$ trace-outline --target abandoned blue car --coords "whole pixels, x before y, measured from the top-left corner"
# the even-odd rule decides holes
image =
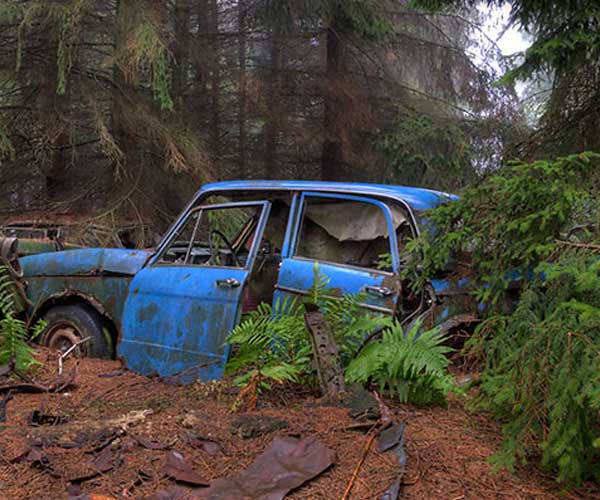
[[[420,317],[428,328],[438,324],[443,332],[461,328],[476,320],[477,306],[468,292],[443,275],[417,294],[401,276],[406,242],[417,234],[424,221],[422,211],[452,197],[446,194],[419,188],[368,184],[288,181],[236,181],[205,185],[194,197],[153,252],[123,249],[83,249],[33,255],[20,258],[24,289],[30,304],[28,315],[43,318],[48,323],[40,341],[63,350],[85,338],[90,340],[78,346],[81,355],[122,358],[128,368],[146,375],[172,376],[184,373],[187,380],[221,378],[230,351],[223,341],[242,316],[262,302],[272,302],[282,297],[306,294],[313,282],[315,262],[335,293],[365,293],[364,309],[395,316],[406,324]]]

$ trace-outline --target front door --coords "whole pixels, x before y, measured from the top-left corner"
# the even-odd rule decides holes
[[[123,358],[128,368],[146,375],[157,374],[164,377],[178,375],[178,381],[189,382],[198,379],[205,381],[220,379],[230,350],[223,343],[239,318],[242,294],[255,260],[270,208],[270,202],[260,201],[194,207],[183,217],[148,265],[135,276],[130,286],[122,320],[122,338],[118,350],[119,356]]]
[[[362,305],[368,309],[386,314],[394,314],[397,310],[400,288],[400,281],[398,275],[399,262],[396,229],[406,222],[404,215],[378,200],[360,196],[306,192],[302,195],[287,247],[277,283],[275,300],[288,296],[306,295],[314,281],[314,269],[316,263],[319,271],[328,281],[328,288],[336,294],[362,294],[365,298]]]

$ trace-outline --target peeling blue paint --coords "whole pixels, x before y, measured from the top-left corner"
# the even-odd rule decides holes
[[[79,249],[73,250],[33,255],[21,258],[20,262],[25,276],[62,276],[87,275],[107,273],[133,275],[140,270],[152,254],[146,251],[123,249]]]

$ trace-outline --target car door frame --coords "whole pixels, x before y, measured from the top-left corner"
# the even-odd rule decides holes
[[[216,270],[229,271],[244,275],[235,298],[235,309],[223,317],[231,323],[222,327],[227,327],[227,332],[220,331],[215,335],[223,338],[240,320],[243,292],[255,263],[261,238],[270,215],[271,202],[264,200],[220,203],[203,206],[202,200],[198,200],[194,205],[189,207],[169,232],[155,253],[148,261],[146,265],[136,276],[132,281],[124,309],[123,322],[123,329],[119,348],[120,354],[136,371],[147,372],[152,368],[161,367],[155,370],[159,375],[173,376],[187,371],[188,367],[173,373],[169,366],[170,359],[166,358],[164,362],[151,360],[153,349],[172,350],[179,350],[202,355],[200,343],[197,349],[176,349],[172,343],[155,343],[150,335],[139,334],[140,326],[136,328],[132,326],[129,331],[125,330],[130,322],[133,325],[146,305],[142,296],[147,295],[149,300],[153,300],[152,290],[148,289],[150,293],[141,294],[139,289],[135,289],[137,277],[142,273],[151,273],[155,270],[164,269],[176,269],[175,276],[187,270],[210,270],[213,275]],[[251,206],[258,207],[261,215],[255,229],[255,236],[244,266],[240,267],[217,265],[209,265],[165,263],[158,262],[183,226],[188,223],[192,211],[198,209],[205,211],[226,208],[244,207]],[[206,349],[203,354],[208,357],[222,359],[218,369],[220,373],[229,356],[230,347],[224,344],[223,352],[218,355]],[[132,348],[124,347],[127,343],[147,346],[147,353],[137,353]],[[186,383],[195,380],[191,371],[178,381]],[[233,305],[232,301],[218,301],[222,306]],[[163,296],[170,300],[177,295],[174,289],[172,294]],[[193,295],[192,298],[186,307],[193,308]],[[142,288],[145,283],[143,277],[141,277]],[[164,335],[171,336],[174,332],[168,332]],[[204,307],[210,307],[208,300]],[[238,288],[232,283],[231,289]],[[159,316],[155,321],[162,322]],[[198,294],[202,293],[202,289],[198,289]],[[202,296],[198,295],[198,300],[202,300]],[[153,314],[161,314],[159,310]],[[149,281],[153,280],[150,274]],[[228,288],[225,282],[223,287]],[[198,364],[199,369],[204,367]],[[224,276],[223,282],[228,278]],[[204,364],[208,366],[212,363]]]
[[[391,280],[396,280],[399,288],[400,279],[399,274],[400,264],[397,239],[390,208],[386,203],[378,199],[363,195],[349,194],[335,192],[307,190],[293,193],[292,204],[290,210],[291,215],[288,222],[282,255],[282,264],[288,259],[306,262],[315,262],[345,269],[368,273],[375,273]],[[304,214],[304,209],[307,198],[320,198],[359,202],[374,205],[381,209],[386,219],[388,230],[388,239],[392,261],[392,272],[367,268],[341,263],[320,261],[316,259],[298,256],[295,255],[296,250],[300,235],[301,224]],[[398,311],[400,296],[400,289],[393,290],[396,301],[393,309],[379,307],[366,303],[360,303],[361,307],[377,312],[394,315]],[[274,303],[282,294],[307,295],[306,291],[281,285],[278,278],[275,292]]]

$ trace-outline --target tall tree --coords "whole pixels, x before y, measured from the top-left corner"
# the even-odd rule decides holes
[[[531,136],[520,148],[520,155],[531,158],[564,155],[587,149],[600,151],[600,110],[597,104],[600,100],[600,4],[594,0],[487,0],[489,6],[501,6],[507,3],[511,5],[511,22],[533,36],[533,42],[515,67],[506,73],[503,79],[504,83],[539,78],[546,79],[548,74],[554,79],[553,91],[548,103],[547,110],[541,121],[541,128]],[[419,0],[418,4],[433,11],[472,7],[477,3],[473,0]]]

